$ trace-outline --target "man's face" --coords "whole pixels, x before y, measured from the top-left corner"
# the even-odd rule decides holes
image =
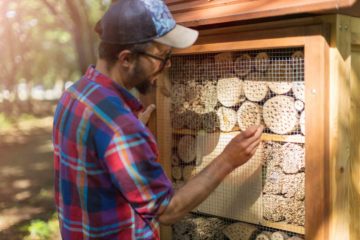
[[[167,54],[171,51],[171,48],[164,45],[154,43],[145,53],[139,53],[138,57],[134,63],[134,67],[132,69],[129,74],[129,82],[132,82],[133,86],[142,94],[145,94],[149,92],[152,86],[156,86],[156,82],[159,76],[163,71],[163,70],[171,66],[170,59],[166,63],[160,59],[166,59]]]

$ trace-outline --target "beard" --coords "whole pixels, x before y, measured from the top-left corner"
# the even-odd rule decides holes
[[[131,78],[135,83],[134,87],[137,89],[140,94],[144,95],[150,92],[153,87],[150,82],[150,81],[153,76],[154,75],[147,75],[145,70],[139,65],[141,64],[137,64],[134,69],[134,70],[131,75]]]

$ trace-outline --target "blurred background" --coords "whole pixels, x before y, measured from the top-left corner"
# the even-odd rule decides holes
[[[94,30],[95,25],[109,5],[112,0],[0,0],[0,239],[59,239],[58,226],[53,199],[53,165],[51,134],[53,111],[62,92],[82,75],[89,65],[95,63],[98,38]]]

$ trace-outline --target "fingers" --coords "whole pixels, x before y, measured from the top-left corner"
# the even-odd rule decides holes
[[[264,127],[260,125],[261,126],[252,126],[250,127],[240,134],[239,134],[237,138],[238,138],[237,141],[242,142],[243,142],[244,145],[249,145],[251,144],[259,138],[260,138],[263,131]],[[251,132],[251,135],[248,134]],[[255,128],[255,132],[254,130]]]
[[[250,145],[247,149],[247,153],[248,151],[252,157],[255,153],[257,149],[257,148],[261,142],[261,139],[259,138],[251,144]]]
[[[258,140],[261,140],[261,136],[263,131],[263,127],[261,126],[259,126],[259,127],[255,133],[254,135],[247,139],[243,140],[244,141],[244,145],[247,146],[252,144]]]
[[[145,111],[139,114],[139,119],[145,124],[147,123],[152,113],[155,109],[156,108],[154,104],[152,104],[148,106]]]
[[[251,126],[244,131],[243,130],[242,135],[244,138],[248,138],[254,135],[258,129],[259,126],[254,126],[256,125],[252,126]]]

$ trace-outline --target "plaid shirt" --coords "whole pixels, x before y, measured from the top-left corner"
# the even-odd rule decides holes
[[[60,100],[55,113],[53,133],[55,174],[55,197],[60,223],[62,237],[66,240],[73,239],[159,239],[159,225],[156,219],[159,208],[168,204],[173,193],[171,184],[157,160],[158,155],[156,143],[151,133],[137,118],[137,114],[143,109],[140,103],[130,93],[110,79],[97,71],[91,65],[83,78],[67,89]]]

